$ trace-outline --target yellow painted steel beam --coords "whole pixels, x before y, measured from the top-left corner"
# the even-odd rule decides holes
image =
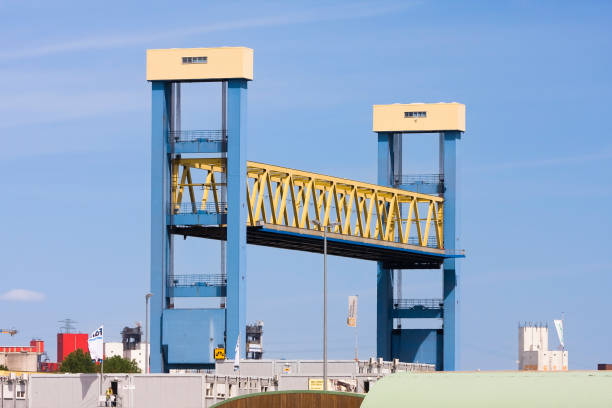
[[[325,227],[330,232],[350,236],[434,248],[443,249],[443,198],[439,197],[320,174],[249,161],[247,165],[247,205],[248,215],[247,224],[252,226],[262,222],[268,224],[317,231]],[[213,208],[218,212],[225,212],[226,204],[219,201],[218,189],[226,185],[215,181],[223,179],[218,175],[226,171],[226,160],[221,158],[180,158],[173,161],[172,192],[174,213],[178,213],[185,198],[183,192],[186,187],[189,192],[188,202],[193,212]],[[196,202],[196,188],[202,189],[202,202]],[[324,227],[315,226],[314,220],[320,222]],[[331,223],[339,225],[330,228]]]

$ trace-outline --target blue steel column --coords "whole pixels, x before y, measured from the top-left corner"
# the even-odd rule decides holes
[[[453,250],[457,248],[458,233],[457,228],[457,209],[456,142],[461,138],[461,132],[442,132],[440,136],[443,162],[444,186],[444,229],[443,233],[445,249]],[[455,259],[445,259],[443,266],[443,290],[444,308],[443,315],[444,319],[443,334],[443,370],[452,372],[456,369],[458,329],[457,319],[459,298],[458,289],[459,265]]]
[[[246,225],[247,219],[246,196],[246,147],[247,81],[242,79],[228,81],[227,106],[228,135],[227,154],[227,197],[228,203],[227,226],[227,250],[226,254],[227,284],[226,319],[226,354],[228,359],[234,359],[236,343],[240,335],[240,357],[245,358],[246,330]]]
[[[392,308],[393,296],[393,292],[391,270],[384,268],[382,262],[377,262],[377,357],[381,357],[387,361],[391,360],[391,339],[393,327]],[[393,134],[389,133],[378,133],[378,177],[377,184],[385,186],[391,186],[393,173]]]
[[[170,241],[166,223],[170,173],[167,145],[167,134],[169,127],[170,95],[170,82],[154,81],[152,85],[152,127],[151,150],[151,218],[150,279],[150,290],[153,295],[151,300],[150,343],[150,371],[154,373],[164,372],[163,357],[161,345],[161,326],[162,314],[165,307],[165,300],[164,287],[170,260]]]

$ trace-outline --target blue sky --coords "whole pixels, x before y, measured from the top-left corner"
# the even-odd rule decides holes
[[[551,321],[565,311],[571,368],[593,369],[598,362],[612,362],[611,278],[612,133],[610,99],[612,88],[612,5],[606,1],[528,1],[482,2],[425,1],[329,2],[179,2],[81,2],[0,0],[0,132],[4,146],[0,152],[0,210],[5,214],[0,236],[0,327],[16,327],[21,332],[13,338],[2,336],[1,344],[26,344],[33,336],[45,339],[53,360],[58,320],[71,317],[82,331],[91,332],[103,321],[108,335],[118,341],[121,327],[144,320],[144,295],[148,288],[148,183],[150,120],[150,86],[145,80],[145,49],[154,48],[242,45],[255,49],[255,79],[249,86],[248,159],[367,181],[376,179],[375,135],[370,131],[372,103],[459,101],[467,105],[467,131],[460,144],[461,245],[468,253],[461,269],[461,369],[511,369],[516,367],[518,321]],[[264,342],[268,357],[320,358],[321,255],[249,246],[248,320],[265,320]],[[353,332],[344,325],[347,295],[360,294],[360,356],[375,354],[375,263],[330,257],[330,358],[352,358]],[[218,243],[190,239],[179,244],[177,268],[187,274],[218,270]],[[184,128],[216,119],[218,90],[210,85],[185,89]],[[404,172],[432,172],[435,161],[431,136],[403,140],[409,159],[404,162]],[[440,289],[435,272],[413,272],[405,278],[407,297],[438,297]]]

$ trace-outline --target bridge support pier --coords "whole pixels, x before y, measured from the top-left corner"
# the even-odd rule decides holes
[[[247,182],[246,137],[247,82],[253,79],[253,50],[242,47],[223,47],[217,48],[147,50],[147,79],[152,83],[151,186],[151,251],[150,280],[151,284],[150,367],[152,373],[167,372],[172,369],[214,369],[216,348],[225,348],[227,358],[234,358],[236,345],[240,341],[240,356],[246,356],[246,268],[247,218],[246,191]],[[187,274],[183,271],[173,274],[173,235],[178,227],[195,223],[203,227],[224,228],[227,232],[226,268],[219,274]],[[221,84],[221,129],[181,130],[181,85],[193,82],[215,82]],[[179,163],[185,154],[191,159],[202,158],[202,154],[214,155],[226,172],[219,180],[220,189],[227,188],[227,202],[216,203],[214,212],[207,211],[206,198],[200,195],[196,204],[196,190],[216,183],[212,177],[199,184],[194,184],[190,171],[181,171]],[[197,298],[218,297],[221,307],[187,308],[174,301],[179,298]],[[193,210],[191,214],[182,214],[183,194],[192,200],[187,205]],[[189,185],[179,187],[181,180]],[[218,199],[218,188],[212,194]]]
[[[247,80],[228,80],[228,143],[227,166],[227,193],[228,201],[226,262],[227,268],[226,333],[226,356],[230,359],[234,359],[236,343],[240,342],[240,357],[244,358],[246,354],[246,254],[247,219],[246,196],[246,124],[247,102]]]
[[[461,137],[461,132],[452,131],[440,133],[440,167],[442,171],[444,183],[443,194],[445,199],[444,206],[444,232],[443,230],[445,248],[449,250],[457,250],[458,236],[456,217],[457,213],[457,164],[456,143]],[[458,358],[457,352],[458,334],[458,314],[459,296],[458,292],[459,272],[459,263],[454,259],[445,259],[443,265],[443,314],[444,318],[443,337],[443,370],[454,372]]]
[[[386,361],[390,361],[393,353],[392,344],[393,316],[392,318],[393,287],[392,270],[385,267],[382,262],[377,262],[377,356],[382,358]],[[377,184],[384,186],[391,186],[393,181],[394,165],[396,155],[394,151],[393,133],[378,133],[378,167]]]
[[[379,262],[377,266],[377,356],[387,360],[397,358],[404,362],[417,362],[435,364],[437,370],[452,371],[456,369],[458,328],[458,291],[459,263],[453,258],[447,258],[440,264],[442,275],[442,292],[439,301],[423,305],[416,302],[405,302],[401,295],[401,278],[393,280],[393,267]],[[401,136],[406,133],[439,133],[439,174],[425,179],[425,183],[436,183],[426,189],[444,197],[443,234],[444,250],[451,252],[457,250],[458,234],[456,223],[457,207],[456,145],[465,127],[465,107],[459,104],[410,104],[406,105],[374,105],[374,129],[378,135],[378,184],[392,187],[411,189],[424,182],[413,177],[403,182],[402,167]],[[442,318],[442,328],[426,328],[413,324],[408,328],[402,327],[401,319]],[[414,268],[430,269],[436,267],[429,265],[418,266]],[[402,270],[394,270],[401,277]],[[394,293],[398,294],[398,298],[394,300]]]
[[[152,85],[152,126],[151,159],[151,207],[150,280],[151,284],[150,291],[153,295],[151,300],[150,341],[150,372],[163,372],[162,329],[162,312],[166,307],[165,286],[171,257],[170,236],[166,223],[166,207],[169,198],[170,170],[166,139],[170,126],[171,83],[163,81],[154,81]]]

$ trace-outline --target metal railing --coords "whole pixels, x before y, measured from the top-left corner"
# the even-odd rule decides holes
[[[179,275],[172,275],[168,276],[168,287],[184,287],[203,286],[207,287],[214,286],[226,286],[227,280],[226,275],[218,274],[183,274]]]
[[[183,130],[179,131],[168,131],[168,138],[170,143],[193,142],[220,142],[227,141],[227,130]]]
[[[439,184],[444,182],[444,174],[416,174],[414,175],[399,175],[394,177],[394,182],[396,185],[409,184]]]
[[[171,212],[174,214],[227,214],[227,202],[219,202],[215,203],[213,202],[205,203],[203,207],[201,202],[185,202],[181,203],[175,203],[171,204]]]
[[[410,309],[418,307],[429,309],[441,309],[443,306],[443,299],[394,299],[393,303],[394,309]]]
[[[428,247],[434,248],[438,248],[438,244],[437,239],[436,237],[428,237],[428,239],[426,245]],[[421,242],[419,241],[418,237],[409,237],[408,240],[408,244],[414,245],[421,246]]]

